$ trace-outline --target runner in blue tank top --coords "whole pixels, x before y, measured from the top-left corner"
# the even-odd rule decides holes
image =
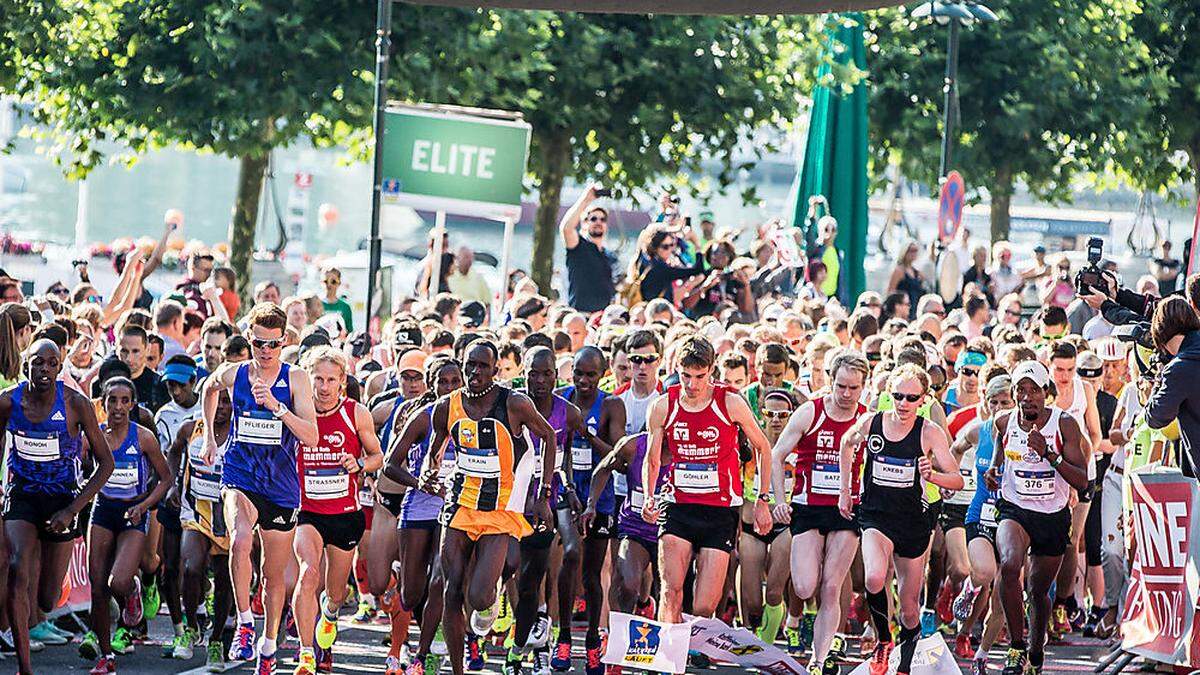
[[[38,580],[37,602],[41,611],[50,612],[57,604],[78,531],[77,516],[92,500],[113,473],[113,456],[99,427],[91,401],[57,380],[64,360],[56,344],[46,338],[33,343],[26,352],[29,380],[0,393],[0,423],[6,431],[4,447],[8,477],[5,497],[4,528],[10,550],[9,607],[12,616],[30,616],[30,582]],[[28,621],[13,621],[12,630],[20,674],[32,673]],[[96,469],[80,490],[81,435],[88,439]]]
[[[218,447],[213,433],[217,396],[221,391],[232,390],[233,428],[223,457],[222,502],[230,537],[230,570],[239,625],[230,649],[230,660],[247,661],[258,658],[257,673],[274,672],[277,633],[285,598],[284,573],[294,558],[292,542],[299,509],[299,483],[296,454],[298,442],[315,447],[319,442],[312,385],[306,372],[280,362],[286,318],[284,311],[273,303],[256,304],[247,318],[252,361],[224,365],[205,381],[203,400],[206,463],[214,461]],[[263,638],[256,651],[253,618],[250,608],[252,571],[250,558],[255,528],[262,539],[261,574],[264,583],[265,609]]]
[[[83,654],[100,660],[93,672],[113,672],[115,668],[115,651],[126,654],[134,650],[129,630],[142,620],[141,588],[135,575],[139,569],[147,529],[148,511],[163,498],[172,484],[171,473],[154,432],[130,421],[130,415],[136,408],[136,388],[132,381],[123,377],[114,377],[103,383],[102,400],[107,418],[103,431],[114,458],[114,471],[98,495],[92,510],[88,552],[92,610],[89,619],[92,634],[85,637],[81,649],[90,643],[98,647],[99,654]],[[124,608],[115,636],[110,633],[109,598],[115,599]],[[151,489],[151,470],[157,479]]]
[[[576,352],[571,376],[574,385],[563,390],[563,396],[584,413],[583,433],[576,436],[572,443],[570,462],[575,490],[580,499],[588,499],[594,468],[613,451],[613,447],[624,434],[626,421],[624,404],[618,397],[607,395],[598,388],[600,379],[608,369],[607,360],[599,349],[589,345]],[[575,580],[581,578],[587,610],[588,625],[585,640],[585,670],[588,675],[602,674],[599,626],[604,603],[601,575],[607,557],[616,531],[615,502],[612,485],[606,485],[603,490],[594,515],[579,524],[585,538],[580,552],[573,556],[568,540],[564,535],[564,553],[558,588],[560,616],[569,617],[575,593]],[[563,619],[552,665],[559,671],[570,669],[570,622]],[[563,509],[560,503],[559,508],[561,533]],[[578,565],[582,560],[582,575]]]

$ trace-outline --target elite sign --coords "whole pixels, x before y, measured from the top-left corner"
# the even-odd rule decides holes
[[[384,124],[382,172],[383,200],[388,203],[407,205],[416,209],[482,217],[501,220],[519,217],[522,191],[531,133],[531,125],[508,114],[498,113],[496,117],[428,107],[393,107],[388,110]]]

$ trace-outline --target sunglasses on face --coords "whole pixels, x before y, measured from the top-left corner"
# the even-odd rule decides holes
[[[1009,310],[1005,310],[1005,314],[1008,316],[1019,317],[1021,316],[1021,312],[1008,309]]]
[[[594,216],[587,218],[587,222],[607,222],[607,217]]]
[[[943,390],[947,387],[947,382],[937,383],[931,384],[930,388],[935,391],[939,392]]]
[[[791,414],[790,411],[779,411],[765,410],[761,412],[763,416],[768,419],[782,419],[786,418]]]
[[[980,370],[973,368],[963,368],[958,371],[959,373],[968,377],[977,377]]]
[[[659,250],[670,250],[675,248],[675,242],[665,242],[659,246]]]
[[[882,357],[880,352],[867,352],[866,355],[867,360],[872,363],[880,361]]]
[[[267,339],[253,338],[250,343],[257,349],[275,349],[280,347],[283,343],[283,339]]]
[[[895,401],[906,401],[914,403],[918,402],[923,398],[924,394],[906,394],[898,392],[892,392],[892,395]]]
[[[659,360],[659,356],[656,354],[633,354],[628,355],[628,359],[631,364],[638,365],[649,365],[655,363]]]

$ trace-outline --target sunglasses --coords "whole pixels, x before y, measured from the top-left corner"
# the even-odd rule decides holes
[[[587,218],[587,222],[607,222],[607,218],[603,217],[598,217],[595,216]]]
[[[765,418],[772,419],[783,419],[788,417],[791,413],[790,411],[779,411],[765,410],[761,412]]]
[[[251,341],[252,346],[258,349],[275,349],[280,347],[283,343],[283,339],[267,339],[253,338]]]
[[[892,395],[895,401],[906,401],[914,403],[919,402],[924,396],[924,394],[906,394],[898,392],[892,392]]]
[[[1008,316],[1019,317],[1021,316],[1021,312],[1008,309],[1009,310],[1005,310],[1005,314]]]
[[[627,356],[631,364],[638,365],[649,365],[657,362],[660,357],[656,354],[631,354]]]
[[[669,242],[660,244],[659,249],[662,250],[670,250],[675,248],[676,244],[673,242]]]
[[[948,382],[940,382],[942,383],[931,384],[930,388],[935,391],[939,392],[943,390],[948,386]]]
[[[881,361],[882,357],[880,352],[866,352],[866,357],[869,362],[876,362]]]
[[[958,372],[963,375],[970,377],[977,377],[979,373],[979,370],[974,368],[961,368]]]

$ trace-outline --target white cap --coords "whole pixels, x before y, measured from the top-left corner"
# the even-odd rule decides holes
[[[1104,361],[1111,361],[1122,360],[1126,357],[1128,350],[1127,344],[1112,337],[1106,337],[1097,340],[1091,341],[1090,345],[1093,351]]]
[[[1020,362],[1015,368],[1011,377],[1014,387],[1023,379],[1030,379],[1035,385],[1044,388],[1050,384],[1050,376],[1046,366],[1040,362],[1031,360]]]

